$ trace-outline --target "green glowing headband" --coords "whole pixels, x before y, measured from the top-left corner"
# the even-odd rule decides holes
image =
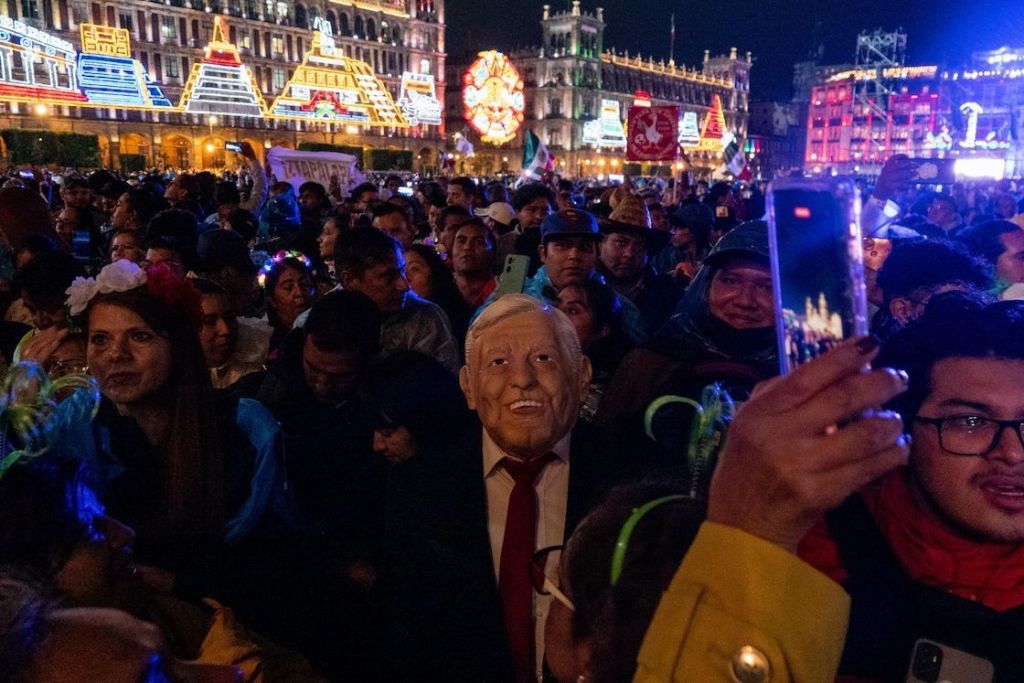
[[[613,554],[611,566],[610,583],[612,587],[616,586],[620,578],[622,571],[630,538],[640,520],[650,511],[659,506],[672,501],[683,499],[689,497],[681,494],[675,494],[662,497],[652,500],[637,508],[633,509],[632,513],[620,530]]]

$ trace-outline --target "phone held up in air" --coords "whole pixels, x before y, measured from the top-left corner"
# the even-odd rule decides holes
[[[530,264],[530,258],[524,255],[512,254],[507,256],[496,290],[496,299],[507,294],[522,293]]]
[[[956,179],[954,166],[956,158],[939,158],[933,159],[921,158],[911,160],[917,167],[915,182],[923,184],[934,184],[949,185],[954,183]]]
[[[844,339],[865,335],[868,329],[866,295],[861,234],[859,223],[860,201],[852,179],[832,177],[823,179],[781,178],[772,182],[767,192],[767,209],[776,325],[782,374],[822,354]]]
[[[990,661],[963,651],[926,639],[919,639],[915,643],[906,682],[911,683],[991,683],[994,676],[994,666]]]
[[[242,150],[242,146],[240,142],[234,141],[225,142],[225,150],[236,153],[240,153]]]

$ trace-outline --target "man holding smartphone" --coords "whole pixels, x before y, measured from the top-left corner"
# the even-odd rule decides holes
[[[983,304],[955,292],[934,296],[924,316],[891,338],[876,363],[906,370],[910,389],[889,407],[901,413],[913,439],[908,466],[892,472],[855,495],[826,517],[801,543],[800,554],[805,560],[844,585],[852,600],[851,621],[840,674],[877,680],[904,680],[919,638],[941,645],[947,659],[976,664],[980,658],[995,665],[995,680],[1017,680],[1024,667],[1024,652],[1019,641],[1024,622],[1024,399],[1024,303]]]

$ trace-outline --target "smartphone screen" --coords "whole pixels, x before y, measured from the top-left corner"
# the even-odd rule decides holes
[[[867,334],[867,311],[862,246],[859,224],[859,200],[852,180],[839,178],[825,179],[782,178],[773,182],[767,196],[769,235],[780,363],[783,374],[827,351],[842,339]]]
[[[242,148],[241,147],[241,143],[237,142],[229,141],[225,143],[225,150],[237,153],[241,152]]]
[[[956,159],[950,158],[944,158],[942,159],[917,159],[913,160],[917,166],[916,182],[924,184],[937,184],[948,185],[954,183],[956,179],[954,166]]]

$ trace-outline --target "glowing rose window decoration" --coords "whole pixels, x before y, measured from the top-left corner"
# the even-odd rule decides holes
[[[479,52],[479,57],[469,68],[463,76],[463,96],[465,108],[465,118],[475,130],[480,133],[482,141],[497,144],[501,144],[512,140],[523,122],[525,105],[523,82],[518,72],[505,55],[496,51]]]

